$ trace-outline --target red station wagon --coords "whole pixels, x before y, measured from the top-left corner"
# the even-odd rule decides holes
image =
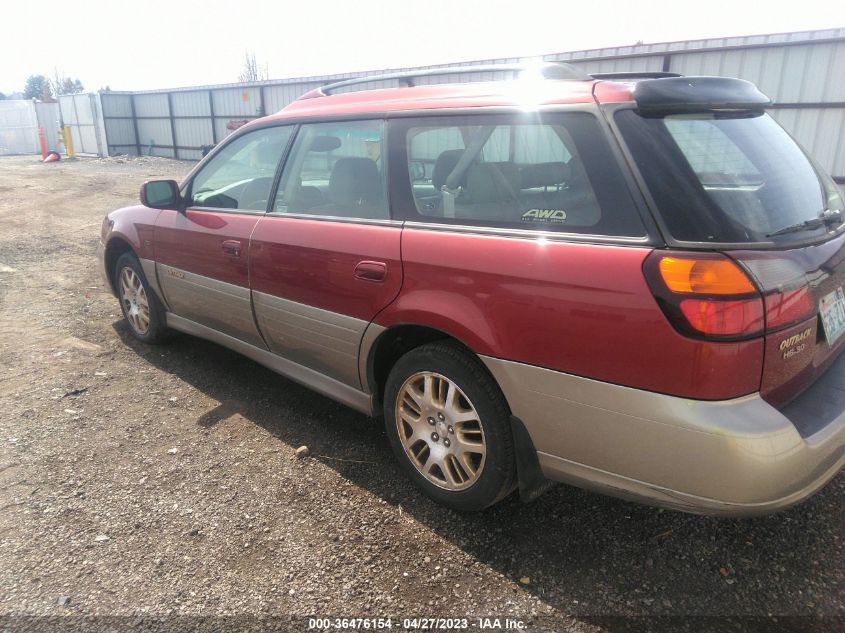
[[[173,329],[217,342],[360,412],[383,417],[390,443],[405,472],[432,498],[455,509],[481,510],[516,490],[527,500],[557,481],[689,512],[745,516],[775,511],[804,500],[836,475],[845,461],[845,236],[843,197],[831,179],[765,111],[771,101],[748,82],[728,78],[671,76],[667,73],[587,76],[565,65],[549,65],[504,82],[413,86],[413,72],[379,77],[404,81],[408,86],[355,92],[348,89],[373,77],[342,82],[308,93],[282,111],[239,128],[197,165],[180,186],[173,181],[147,181],[140,192],[143,204],[108,213],[102,228],[102,269],[135,338],[155,344]]]

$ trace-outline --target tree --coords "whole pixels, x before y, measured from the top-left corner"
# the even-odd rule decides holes
[[[244,65],[242,70],[238,77],[238,80],[245,83],[259,81],[268,79],[268,72],[267,65],[260,69],[257,63],[255,54],[248,51],[246,51]]]
[[[77,94],[83,92],[84,88],[79,79],[74,80],[60,72],[54,67],[54,76],[50,83],[54,94],[57,95]]]
[[[32,75],[27,80],[25,85],[24,94],[24,99],[39,99],[43,101],[52,101],[53,95],[49,80],[44,75]]]
[[[49,81],[47,81],[43,86],[42,93],[40,99],[42,102],[51,103],[56,101],[53,94]]]
[[[0,100],[6,100],[7,97],[6,96],[4,93],[0,92]]]

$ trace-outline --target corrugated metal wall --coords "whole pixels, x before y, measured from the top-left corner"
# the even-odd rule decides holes
[[[845,184],[845,28],[827,30],[713,39],[590,50],[545,56],[546,60],[572,63],[589,72],[604,72],[638,70],[667,71],[688,75],[711,75],[741,78],[754,83],[773,100],[772,114],[841,184]]]
[[[104,141],[105,133],[105,121],[99,96],[96,92],[87,94],[62,95],[58,98],[63,124],[70,127],[75,153],[82,155],[101,156],[109,155]]]
[[[37,132],[38,122],[34,102],[27,100],[2,100],[0,104],[0,155],[28,154],[40,152]]]
[[[36,102],[35,107],[39,125],[44,131],[46,143],[48,150],[59,150],[63,149],[58,142],[58,132],[61,125],[61,117],[58,103],[52,103]]]
[[[58,145],[58,130],[60,123],[59,107],[57,103],[38,102],[30,100],[2,100],[0,104],[0,155],[19,154],[40,154],[41,150],[38,135],[39,126],[44,130],[46,145],[49,150],[61,149]]]
[[[845,183],[845,38],[845,29],[827,30],[639,45],[561,53],[544,56],[544,60],[570,62],[588,73],[634,71],[669,71],[689,75],[719,75],[746,79],[755,83],[775,101],[771,114],[811,152],[841,183]],[[311,88],[347,78],[397,71],[393,70],[161,91],[126,93],[101,93],[109,153],[152,154],[187,159],[199,159],[202,145],[214,145],[230,133],[231,123],[278,111]],[[496,80],[509,78],[512,73],[481,71],[458,75],[419,77],[417,84]],[[523,62],[529,58],[509,58],[425,67],[432,69],[462,65],[483,65]],[[396,82],[374,81],[349,89],[358,90],[391,86]]]

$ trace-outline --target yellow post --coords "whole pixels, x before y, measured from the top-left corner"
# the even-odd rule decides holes
[[[70,126],[65,125],[63,129],[63,141],[65,145],[67,152],[68,157],[74,157],[75,154],[73,145],[71,129]]]

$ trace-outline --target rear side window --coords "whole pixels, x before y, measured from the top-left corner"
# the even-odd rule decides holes
[[[391,121],[404,141],[402,162],[406,165],[413,207],[409,209],[408,218],[420,221],[618,236],[643,237],[645,231],[604,133],[593,115],[586,113],[566,113],[543,115],[534,114],[448,117]]]
[[[715,112],[644,116],[630,109],[616,113],[616,121],[662,217],[671,235],[678,241],[744,243],[766,242],[786,243],[824,236],[828,228],[814,223],[827,208],[834,209],[842,204],[828,197],[819,174],[803,151],[769,115],[762,113]]]
[[[274,212],[363,219],[385,219],[389,218],[383,155],[384,122],[379,120],[301,125],[289,157],[286,162],[274,206]]]

